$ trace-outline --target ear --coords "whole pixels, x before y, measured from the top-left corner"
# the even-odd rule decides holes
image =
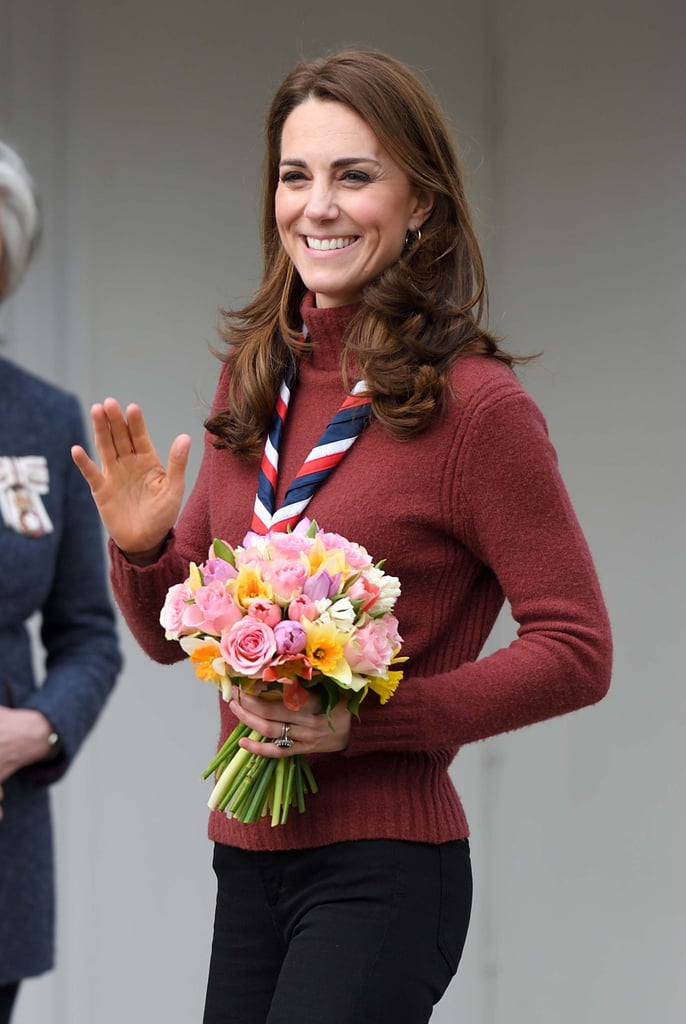
[[[408,227],[409,231],[416,232],[430,216],[435,203],[435,193],[427,190],[422,190],[416,194],[414,206],[411,212],[411,218]]]

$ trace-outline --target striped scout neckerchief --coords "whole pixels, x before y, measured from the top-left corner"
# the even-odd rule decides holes
[[[364,393],[366,386],[364,381],[359,381],[334,415],[287,490],[282,505],[276,510],[276,488],[278,476],[279,450],[290,399],[297,380],[297,364],[294,360],[287,370],[281,386],[262,457],[251,527],[253,532],[263,535],[270,530],[285,532],[298,522],[316,491],[335,469],[369,421],[371,401]],[[303,328],[302,341],[307,338],[306,328]]]

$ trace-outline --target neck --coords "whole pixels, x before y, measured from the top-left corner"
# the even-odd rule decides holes
[[[319,369],[337,369],[340,365],[342,342],[346,330],[351,320],[360,307],[360,303],[342,306],[329,307],[321,309],[315,306],[313,293],[307,292],[301,305],[301,314],[309,332],[311,343],[311,355],[312,365]]]

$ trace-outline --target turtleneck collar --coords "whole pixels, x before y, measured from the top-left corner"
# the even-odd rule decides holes
[[[314,293],[307,292],[301,304],[301,314],[309,332],[311,343],[311,365],[315,368],[325,370],[340,368],[341,339],[354,314],[359,310],[361,303],[323,308],[316,307]]]

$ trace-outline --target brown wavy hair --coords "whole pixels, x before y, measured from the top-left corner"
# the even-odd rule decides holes
[[[498,340],[482,325],[487,303],[484,267],[465,194],[463,175],[443,115],[422,81],[399,60],[378,51],[353,49],[301,63],[287,75],[275,95],[267,117],[262,220],[263,270],[262,284],[252,300],[240,310],[223,310],[219,334],[230,350],[222,357],[231,363],[229,407],[218,412],[204,424],[215,437],[215,444],[249,456],[261,450],[285,367],[297,352],[304,284],[280,242],[273,204],[278,181],[282,130],[289,113],[309,98],[342,103],[361,116],[416,189],[429,191],[436,197],[430,214],[421,227],[421,239],[412,241],[397,259],[362,290],[362,306],[349,325],[343,345],[343,372],[354,362],[369,387],[373,414],[393,438],[408,439],[423,431],[443,404],[450,365],[464,352],[481,352],[510,364],[521,360],[501,350]]]

